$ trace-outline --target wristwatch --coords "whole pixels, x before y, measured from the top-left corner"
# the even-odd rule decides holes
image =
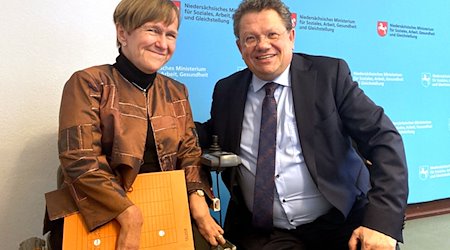
[[[194,193],[199,196],[202,197],[206,196],[205,195],[204,191],[200,189],[198,189],[192,192],[193,193]]]

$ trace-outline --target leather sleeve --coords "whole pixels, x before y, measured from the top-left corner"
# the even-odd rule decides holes
[[[186,114],[184,136],[182,137],[182,141],[179,148],[178,157],[181,168],[185,171],[188,193],[198,189],[202,189],[210,199],[214,198],[212,191],[209,169],[200,164],[201,150],[197,131],[193,119],[192,112],[189,101],[184,102]],[[184,92],[186,96],[186,100],[188,100],[188,93],[186,88],[184,86]]]
[[[60,110],[58,146],[61,165],[64,176],[64,184],[68,187],[73,198],[89,229],[92,230],[110,221],[132,204],[127,197],[125,190],[121,187],[120,180],[117,180],[111,169],[105,156],[102,151],[102,129],[99,116],[99,111],[101,103],[102,87],[100,80],[95,78],[85,71],[80,71],[73,74],[64,87]]]

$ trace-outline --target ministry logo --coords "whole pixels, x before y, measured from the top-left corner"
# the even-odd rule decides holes
[[[429,168],[430,167],[425,165],[423,166],[419,166],[419,178],[422,180],[427,180],[429,177],[430,172]]]
[[[178,7],[179,11],[181,8],[181,2],[179,1],[171,1]]]
[[[425,87],[429,87],[431,83],[431,73],[422,73],[421,81],[424,88]]]
[[[387,35],[388,31],[388,22],[382,21],[378,21],[377,24],[377,32],[379,36],[383,37]]]
[[[297,14],[295,13],[291,13],[291,16],[292,28],[295,28],[296,27],[297,19]]]

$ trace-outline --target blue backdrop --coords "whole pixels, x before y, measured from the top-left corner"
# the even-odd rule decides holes
[[[450,62],[450,30],[448,26],[450,22],[450,0],[412,1],[401,0],[393,1],[384,0],[370,1],[351,0],[335,1],[319,1],[285,0],[293,15],[296,33],[295,51],[318,55],[325,55],[343,58],[349,63],[353,77],[367,94],[379,105],[383,107],[402,135],[405,143],[409,172],[410,190],[409,203],[415,203],[450,197]],[[195,120],[203,121],[208,120],[213,87],[217,80],[245,67],[235,43],[233,32],[232,15],[240,0],[181,0],[176,2],[180,7],[182,18],[177,48],[174,57],[160,72],[185,83],[188,87]],[[227,193],[224,199],[226,207]]]

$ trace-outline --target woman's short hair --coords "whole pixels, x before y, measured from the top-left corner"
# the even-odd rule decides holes
[[[171,24],[175,21],[178,21],[178,29],[180,24],[180,17],[179,8],[170,0],[122,0],[117,6],[114,12],[113,19],[116,25],[120,24],[128,32],[130,32],[141,26],[147,22],[162,22],[167,25]],[[117,40],[117,45],[120,46],[119,42]]]

